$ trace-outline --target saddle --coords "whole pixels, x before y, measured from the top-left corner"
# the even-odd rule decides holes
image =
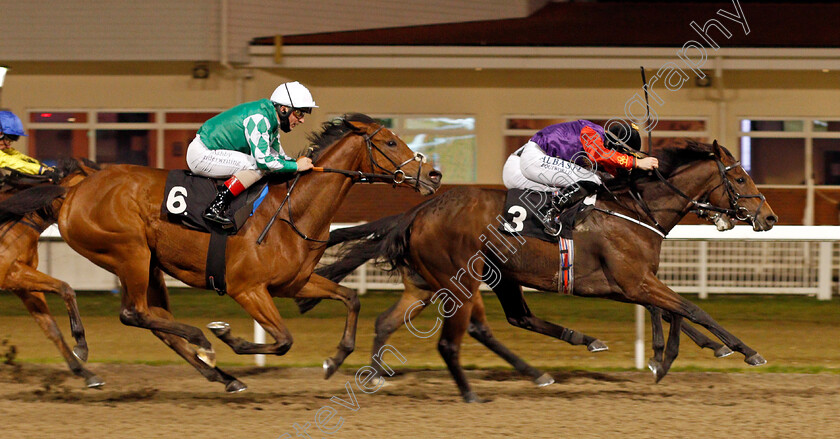
[[[231,217],[234,222],[234,227],[224,229],[217,224],[204,219],[203,213],[217,195],[218,187],[224,180],[198,176],[184,170],[174,170],[169,172],[165,185],[163,202],[161,210],[170,222],[192,229],[210,233],[217,233],[227,235],[235,234],[245,223],[248,218],[252,215],[268,192],[267,183],[254,185],[232,201],[230,211],[234,212]]]

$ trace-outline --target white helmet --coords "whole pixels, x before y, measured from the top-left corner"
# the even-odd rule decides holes
[[[282,84],[275,89],[270,98],[270,100],[276,104],[294,108],[316,108],[318,107],[314,101],[310,92],[307,88],[298,82],[296,81]]]

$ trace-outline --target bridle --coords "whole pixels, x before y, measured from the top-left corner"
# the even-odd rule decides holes
[[[374,136],[382,130],[384,126],[380,126],[370,134],[365,133],[363,137],[365,142],[371,169],[391,172],[378,163],[373,153],[374,149],[389,161],[394,168],[393,172],[389,174],[383,173],[371,173],[330,168],[312,168],[321,172],[342,174],[350,178],[355,182],[373,183],[378,182],[392,183],[394,186],[408,182],[415,182],[409,186],[419,191],[420,186],[429,184],[421,181],[420,176],[423,166],[418,166],[417,176],[409,176],[401,168],[415,161],[426,164],[426,158],[423,154],[418,152],[412,157],[398,164],[382,151],[372,140]],[[321,243],[325,243],[329,241],[312,238],[300,231],[296,225],[293,217],[290,197],[301,175],[299,173],[290,185],[285,198],[260,235],[256,242],[261,244],[285,204],[288,211],[288,220],[281,218],[281,220],[289,224],[296,233],[304,240]],[[315,149],[311,147],[306,149],[304,156],[309,158]]]
[[[732,183],[727,174],[730,171],[741,166],[740,161],[736,161],[729,166],[725,166],[720,159],[712,154],[711,156],[715,161],[718,168],[721,183],[716,186],[709,191],[702,197],[696,200],[690,198],[663,177],[657,168],[655,171],[656,176],[673,191],[682,197],[690,201],[692,208],[690,211],[705,219],[710,219],[709,212],[714,212],[718,215],[723,214],[740,221],[746,222],[750,224],[754,223],[766,201],[764,195],[760,193],[751,195],[744,195],[739,193]],[[709,195],[722,186],[729,203],[730,208],[724,208],[714,205],[709,202]],[[761,201],[753,213],[746,208],[738,203],[740,199],[750,199],[757,198]]]
[[[765,202],[764,194],[743,195],[738,192],[727,175],[729,171],[741,166],[740,161],[736,161],[727,167],[714,153],[709,155],[716,163],[721,182],[698,199],[693,199],[665,178],[657,168],[653,170],[658,180],[676,194],[685,199],[691,204],[690,212],[694,213],[700,217],[716,224],[722,215],[742,221],[753,224]],[[635,182],[631,182],[630,194],[637,203],[656,229],[664,236],[668,233],[659,223],[635,186]],[[722,186],[729,202],[729,209],[713,205],[709,201],[709,195]],[[747,208],[739,204],[740,199],[758,198],[761,202],[754,212],[750,212]],[[607,213],[613,214],[613,211],[603,210]],[[613,198],[618,199],[613,193]],[[715,213],[710,215],[710,211]]]
[[[424,154],[418,152],[412,157],[398,164],[382,151],[382,149],[372,141],[373,137],[383,129],[381,125],[372,133],[363,135],[366,145],[371,170],[382,170],[391,174],[373,173],[367,173],[359,171],[352,171],[329,168],[321,168],[322,172],[338,173],[352,178],[354,182],[360,182],[369,183],[382,182],[394,184],[394,186],[408,182],[409,186],[416,190],[420,189],[421,185],[429,185],[420,179],[420,175],[422,171],[422,166],[418,166],[417,174],[414,176],[409,176],[401,168],[417,160],[421,165],[427,161]],[[378,163],[374,155],[374,149],[387,159],[394,168],[392,172]]]

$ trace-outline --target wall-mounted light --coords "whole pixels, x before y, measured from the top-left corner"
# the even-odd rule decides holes
[[[192,70],[192,77],[195,79],[207,79],[210,74],[209,66],[205,63],[196,63]]]
[[[711,76],[707,75],[703,76],[705,77],[701,77],[699,76],[695,77],[695,85],[698,87],[704,87],[702,88],[710,87],[712,84],[712,80]]]

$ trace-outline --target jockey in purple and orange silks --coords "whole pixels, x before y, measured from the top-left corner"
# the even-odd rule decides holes
[[[608,132],[598,125],[586,120],[578,120],[548,126],[537,132],[526,144],[510,155],[504,167],[503,182],[508,189],[523,189],[555,192],[554,208],[559,212],[596,192],[602,181],[595,172],[596,167],[615,176],[620,169],[629,170],[636,168],[650,170],[658,167],[658,160],[654,157],[639,158],[614,150],[620,144],[639,151],[641,144],[641,137],[635,128],[628,129],[621,123],[614,123]]]

